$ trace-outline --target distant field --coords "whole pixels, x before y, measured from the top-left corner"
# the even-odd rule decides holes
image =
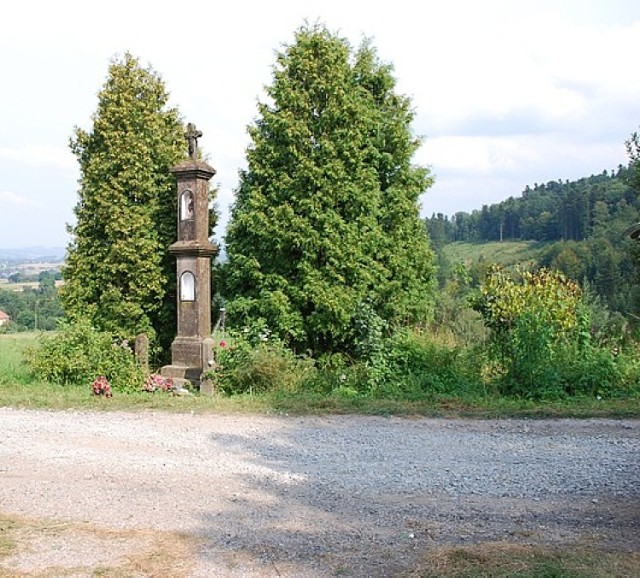
[[[37,289],[39,285],[39,281],[23,281],[16,283],[10,283],[6,277],[15,272],[19,272],[22,279],[37,279],[40,274],[46,271],[55,272],[60,272],[64,264],[64,261],[42,261],[32,262],[27,262],[15,264],[14,262],[7,263],[0,262],[0,269],[4,269],[2,278],[0,278],[0,289],[4,289],[14,291],[22,291],[26,288],[32,288]],[[55,281],[56,286],[60,286],[61,281]]]
[[[37,274],[43,271],[52,270],[58,270],[62,267],[63,263],[62,261],[43,261],[45,262],[28,263],[24,263],[17,266],[17,268],[26,274]]]
[[[0,289],[12,291],[22,291],[26,288],[38,289],[40,283],[36,281],[32,282],[28,282],[10,283],[3,279],[0,282]],[[60,287],[64,282],[63,280],[57,280],[54,282],[56,287]]]
[[[522,263],[535,262],[548,243],[535,241],[505,241],[501,242],[476,243],[457,242],[444,246],[443,250],[447,258],[452,262],[462,262],[468,264],[475,262],[482,257],[486,261],[497,263],[507,266]]]

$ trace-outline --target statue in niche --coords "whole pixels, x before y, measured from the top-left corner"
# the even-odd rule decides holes
[[[181,197],[181,216],[182,220],[188,220],[194,218],[194,199],[192,191],[185,191]]]

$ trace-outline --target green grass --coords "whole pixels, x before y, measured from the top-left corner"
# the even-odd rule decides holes
[[[496,397],[468,398],[468,399],[440,396],[422,400],[379,399],[366,396],[347,397],[299,392],[279,392],[261,396],[261,402],[268,411],[284,414],[296,415],[311,414],[351,414],[384,415],[492,419],[513,417],[532,419],[555,418],[640,418],[640,398],[634,397],[619,399],[596,400],[589,398],[576,398],[569,400],[540,403],[519,399]]]
[[[9,385],[30,385],[32,381],[24,360],[24,352],[27,347],[33,345],[35,342],[37,334],[33,332],[25,333],[6,334],[0,335],[0,388]]]
[[[573,545],[569,547],[548,547],[502,543],[492,543],[473,546],[437,549],[428,555],[411,576],[423,578],[603,578],[640,576],[640,554],[636,553],[601,551],[591,546]]]
[[[61,386],[40,381],[31,376],[23,357],[24,350],[35,343],[36,333],[0,335],[0,406],[39,409],[81,409],[99,411],[125,410],[129,411],[158,410],[174,412],[287,414],[292,415],[317,414],[347,414],[491,418],[515,417],[528,418],[586,418],[590,417],[633,418],[640,417],[640,397],[613,399],[576,398],[544,403],[493,396],[454,397],[443,395],[414,400],[393,399],[357,394],[350,396],[341,395],[337,392],[326,394],[309,391],[278,391],[257,395],[173,397],[160,392],[151,394],[143,392],[125,393],[115,392],[113,398],[104,398],[91,395],[88,383],[86,387]]]
[[[478,261],[481,257],[488,262],[501,264],[505,266],[515,265],[519,263],[528,263],[537,260],[541,252],[549,243],[534,241],[504,241],[500,242],[470,243],[466,242],[455,242],[444,246],[443,251],[450,262],[462,262],[468,264]]]

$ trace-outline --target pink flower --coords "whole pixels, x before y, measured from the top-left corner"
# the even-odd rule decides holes
[[[149,375],[143,389],[148,392],[153,392],[157,390],[165,391],[169,391],[173,390],[174,386],[172,378],[165,378],[158,374],[154,373],[154,374]]]
[[[225,341],[223,340],[219,342],[219,346],[222,348],[226,347],[227,345]]]
[[[92,390],[94,395],[103,395],[106,397],[112,397],[111,387],[108,381],[105,376],[100,376],[96,378],[92,384]]]

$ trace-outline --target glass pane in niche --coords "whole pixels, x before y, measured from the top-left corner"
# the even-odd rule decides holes
[[[180,282],[180,301],[195,301],[195,278],[193,272],[186,271],[181,275]]]

